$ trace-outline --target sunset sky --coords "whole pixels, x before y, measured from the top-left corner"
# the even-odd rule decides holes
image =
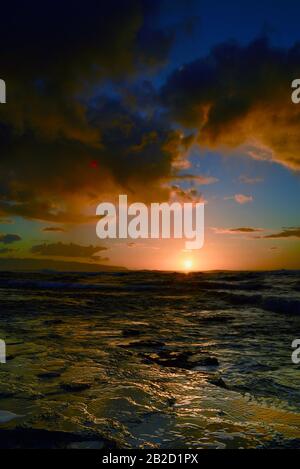
[[[51,259],[160,270],[262,269],[300,268],[300,106],[291,102],[291,82],[300,76],[299,1],[274,2],[270,0],[220,1],[154,1],[140,0],[68,2],[43,1],[38,10],[34,1],[20,3],[17,15],[13,2],[1,6],[3,19],[0,32],[0,78],[5,80],[7,88],[7,104],[0,104],[0,267],[2,258]],[[129,202],[205,201],[205,245],[200,251],[185,252],[183,240],[99,240],[96,235],[96,207],[102,201],[115,201],[119,194],[128,194]]]

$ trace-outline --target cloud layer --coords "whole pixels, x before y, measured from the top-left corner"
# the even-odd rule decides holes
[[[300,227],[295,227],[293,228],[286,228],[279,232],[264,236],[264,239],[283,239],[296,238],[300,239]]]
[[[245,150],[253,159],[275,161],[293,170],[300,171],[300,107],[291,102],[291,84],[294,78],[300,76],[300,42],[289,49],[278,49],[271,47],[266,38],[261,38],[246,46],[242,46],[233,41],[221,44],[214,48],[209,55],[186,65],[172,74],[161,92],[162,100],[169,111],[170,117],[188,127],[197,128],[199,132],[198,139],[199,143],[214,148],[231,148],[243,146]]]
[[[94,255],[97,253],[107,249],[104,247],[89,245],[91,246],[85,246],[79,245],[72,243],[67,244],[65,243],[60,242],[49,244],[45,243],[38,245],[31,246],[30,253],[41,256],[58,257],[83,258],[93,258],[102,259]]]
[[[6,105],[0,108],[0,216],[13,215],[57,222],[81,222],[90,220],[90,213],[83,213],[84,208],[100,202],[102,197],[122,190],[147,200],[153,192],[159,199],[167,196],[167,190],[160,190],[160,181],[171,174],[172,162],[178,155],[179,134],[171,129],[171,125],[157,116],[144,114],[118,96],[111,96],[107,89],[108,83],[124,82],[143,73],[149,73],[165,62],[173,39],[173,32],[156,26],[160,2],[144,0],[112,0],[108,2],[89,0],[83,5],[75,2],[54,2],[47,0],[40,7],[32,0],[18,5],[18,14],[13,3],[3,5],[1,14],[6,19],[0,30],[1,71],[8,84],[9,98]]]
[[[0,243],[7,244],[12,244],[16,242],[21,241],[21,237],[19,235],[15,234],[4,234],[0,235]]]

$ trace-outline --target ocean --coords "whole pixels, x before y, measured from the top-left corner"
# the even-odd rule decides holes
[[[22,273],[0,272],[0,338],[6,342],[7,363],[0,365],[0,447],[99,448],[263,448],[300,447],[300,365],[292,362],[292,342],[300,337],[300,271],[259,272],[166,273],[158,272],[124,271],[99,273],[66,273],[46,272]]]

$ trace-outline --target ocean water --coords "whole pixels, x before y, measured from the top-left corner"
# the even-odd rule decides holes
[[[292,341],[300,337],[300,272],[275,272],[230,272],[198,273],[118,272],[90,274],[41,272],[37,273],[0,273],[0,337],[7,343],[7,364],[0,364],[0,447],[66,447],[71,448],[115,446],[125,448],[257,448],[300,447],[300,365],[292,364]]]

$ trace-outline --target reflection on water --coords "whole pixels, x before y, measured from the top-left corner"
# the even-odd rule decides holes
[[[0,430],[4,442],[7,429],[10,435],[17,435],[17,428],[21,428],[23,445],[30,445],[31,432],[35,429],[49,431],[41,444],[47,445],[49,434],[61,438],[56,432],[68,432],[69,436],[62,444],[68,447],[96,447],[104,438],[121,447],[208,448],[300,446],[300,367],[291,363],[291,342],[300,336],[300,276],[296,272],[258,273],[171,274],[167,273],[130,272],[94,274],[0,274],[1,325],[0,338],[7,340],[7,365],[0,365]]]

